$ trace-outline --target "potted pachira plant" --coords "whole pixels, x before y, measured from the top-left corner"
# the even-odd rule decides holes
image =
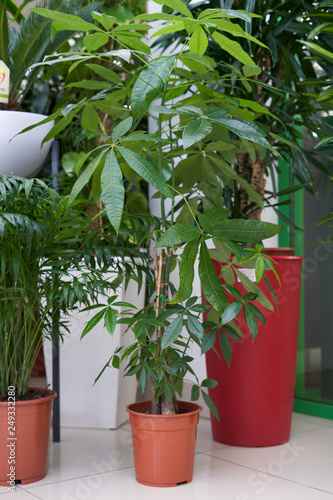
[[[31,373],[44,338],[53,339],[66,331],[66,316],[76,309],[83,308],[96,300],[97,294],[106,294],[112,285],[103,279],[103,266],[94,266],[92,242],[89,238],[90,221],[79,206],[73,207],[65,214],[66,201],[55,191],[40,180],[0,176],[0,257],[1,261],[0,282],[0,485],[14,489],[16,480],[24,484],[42,479],[46,473],[51,409],[53,400],[56,396],[55,392],[46,388],[34,388],[29,386]],[[91,248],[89,256],[86,247]]]
[[[99,60],[107,70],[132,57],[140,58],[144,68],[117,83],[109,81],[109,86],[92,97],[58,110],[50,119],[57,119],[54,135],[82,111],[87,119],[98,121],[99,111],[108,109],[111,117],[113,94],[120,91],[130,98],[130,115],[115,126],[110,135],[104,135],[101,127],[101,144],[81,158],[76,168],[79,175],[69,199],[69,206],[95,173],[99,172],[101,195],[107,216],[117,233],[122,221],[125,195],[124,180],[129,171],[143,179],[156,191],[155,197],[160,199],[161,214],[150,235],[155,276],[155,299],[141,311],[135,311],[128,303],[126,312],[119,315],[115,297],[111,298],[85,327],[81,337],[87,335],[97,320],[104,320],[106,329],[112,334],[117,323],[125,324],[135,333],[135,341],[129,347],[116,349],[100,373],[110,366],[117,368],[123,361],[126,365],[126,376],[137,376],[142,392],[146,390],[148,377],[152,385],[152,401],[132,404],[128,408],[134,441],[141,444],[135,447],[136,476],[140,483],[157,486],[170,486],[192,480],[196,430],[200,409],[196,403],[178,401],[182,396],[183,382],[188,373],[193,375],[190,345],[196,342],[203,354],[213,347],[218,334],[224,359],[230,363],[231,341],[243,340],[236,322],[241,309],[254,338],[257,330],[257,321],[266,321],[256,305],[256,299],[263,300],[263,293],[247,292],[242,295],[231,285],[222,285],[215,271],[207,243],[214,238],[219,255],[231,251],[234,257],[230,265],[246,266],[249,262],[254,262],[257,279],[261,280],[265,268],[274,269],[271,260],[262,254],[259,242],[279,232],[280,226],[258,221],[228,218],[229,212],[216,194],[221,188],[202,148],[203,141],[216,131],[230,132],[230,147],[265,150],[272,148],[266,137],[270,132],[253,121],[240,118],[241,107],[227,96],[216,105],[214,95],[195,101],[208,83],[218,80],[216,61],[204,55],[210,36],[234,55],[242,69],[238,78],[244,79],[258,69],[248,53],[229,34],[257,42],[239,26],[231,23],[231,19],[244,19],[249,23],[252,17],[243,11],[206,9],[196,19],[181,0],[154,0],[158,4],[177,10],[182,15],[164,14],[140,15],[130,24],[121,27],[112,16],[93,12],[94,23],[85,23],[77,17],[35,8],[34,12],[53,20],[52,33],[62,30],[82,30],[88,32],[83,40],[85,48],[82,52],[59,54],[54,63],[61,61],[70,67]],[[186,32],[186,40],[178,54],[151,59],[149,47],[142,38],[150,28],[145,20],[164,20],[167,24],[153,36],[179,30]],[[206,390],[217,385],[213,379],[206,379],[193,384],[192,401],[196,401],[200,393],[217,419],[218,414]],[[197,151],[200,161],[179,182],[176,166],[180,156]],[[201,298],[192,296],[195,263],[199,259],[200,283],[208,305],[202,304]],[[150,134],[140,128],[141,120],[149,116],[155,121],[157,132]],[[195,186],[188,187],[187,176],[197,175],[196,168],[205,171],[205,180]],[[123,49],[106,52],[99,49],[114,38],[123,45]],[[215,319],[201,323],[201,313],[209,308],[217,312]],[[176,287],[170,280],[170,272],[179,264],[179,283]],[[223,175],[234,178],[234,172],[223,164]],[[251,187],[244,181],[244,187],[262,205]],[[255,249],[245,250],[244,243],[256,243]],[[107,83],[107,72],[101,78]],[[45,63],[53,64],[50,57]]]

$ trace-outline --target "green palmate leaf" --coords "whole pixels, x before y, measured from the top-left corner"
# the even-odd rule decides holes
[[[242,269],[240,269],[234,268],[235,271],[240,280],[247,291],[252,292],[257,295],[257,301],[266,308],[270,310],[274,309],[272,304],[259,287],[246,276],[242,273]]]
[[[118,233],[122,218],[124,206],[125,192],[123,180],[123,176],[113,149],[107,155],[101,177],[101,195],[106,211],[109,220],[118,235]]]
[[[230,21],[219,19],[215,19],[210,21],[210,23],[216,25],[219,30],[232,34],[233,36],[245,38],[267,49],[268,47],[263,43],[259,40],[253,37],[246,32],[237,24],[235,24]],[[256,74],[260,74],[261,71],[259,67],[259,73],[253,73],[249,76]],[[258,71],[258,66],[257,69]]]
[[[30,10],[35,13],[47,18],[54,20],[53,29],[57,31],[59,30],[78,31],[96,31],[103,32],[103,30],[97,26],[92,23],[87,22],[77,16],[60,12],[52,11],[47,9],[39,8],[31,8]]]
[[[114,127],[112,134],[112,139],[115,143],[119,138],[124,136],[131,128],[133,123],[133,121],[132,117],[130,117],[124,120]]]
[[[131,107],[134,118],[137,118],[146,112],[151,104],[157,97],[163,93],[165,82],[173,68],[175,60],[175,57],[166,57],[151,61],[147,68],[141,71],[137,78],[133,88],[131,100]]]
[[[206,118],[222,125],[235,134],[239,136],[259,144],[269,149],[272,149],[268,141],[264,137],[264,132],[254,123],[243,120],[231,118],[226,118],[225,116],[221,116],[221,113],[214,108],[211,110],[207,110],[206,114]]]
[[[86,35],[83,40],[85,46],[89,52],[94,52],[98,50],[101,47],[107,44],[109,40],[109,35],[106,33],[93,33],[95,34]]]
[[[68,209],[71,205],[86,184],[89,182],[92,176],[107,152],[106,150],[103,150],[95,159],[91,161],[78,178],[73,187],[68,201]]]
[[[104,308],[91,318],[86,325],[81,335],[81,339],[91,331],[100,321],[103,318],[107,308]]]
[[[208,226],[212,227],[228,218],[229,214],[229,210],[224,208],[214,207],[204,212],[203,216]]]
[[[190,64],[190,65],[194,64],[199,66],[199,70],[195,72],[202,72],[201,68],[206,68],[213,71],[216,66],[216,62],[211,57],[200,55],[202,54],[186,52],[179,57],[180,61],[184,63],[185,65]]]
[[[192,53],[197,54],[204,55],[208,46],[208,39],[206,34],[204,30],[200,25],[193,33],[190,39],[189,44],[189,51]]]
[[[168,14],[162,13],[151,13],[149,14],[141,14],[135,17],[134,20],[156,20],[175,21],[179,21],[180,17],[177,15]]]
[[[255,315],[254,314],[250,307],[246,304],[244,304],[243,312],[245,320],[248,325],[250,332],[251,335],[253,339],[254,340],[258,332],[258,327]]]
[[[199,274],[203,291],[207,300],[214,308],[222,318],[225,309],[230,305],[224,290],[216,273],[214,265],[211,259],[205,242],[201,243],[199,266]]]
[[[195,143],[204,138],[212,132],[213,128],[209,121],[205,118],[201,118],[190,122],[185,128],[182,136],[183,144],[184,149],[187,149]]]
[[[166,183],[159,173],[156,167],[154,166],[139,154],[128,149],[120,146],[118,146],[118,150],[124,159],[133,170],[138,174],[145,180],[154,187],[161,193],[166,196],[172,198],[172,194]]]
[[[223,314],[221,324],[226,324],[233,320],[239,313],[242,307],[242,301],[237,299],[235,299],[233,303],[228,306]]]
[[[189,241],[186,245],[183,251],[181,258],[179,273],[179,284],[178,289],[176,294],[169,303],[174,304],[184,301],[191,297],[193,285],[194,275],[194,267],[195,261],[197,257],[199,244],[199,238],[197,238],[192,241]]]
[[[172,226],[161,236],[156,245],[156,248],[163,247],[172,247],[179,244],[192,241],[197,238],[200,234],[200,230],[195,226],[189,224],[183,223],[177,223]]]
[[[231,40],[225,36],[217,32],[212,34],[212,38],[219,44],[221,48],[227,52],[237,60],[244,64],[251,66],[255,66],[254,62],[248,54],[244,51],[239,43]]]
[[[98,75],[110,82],[117,84],[123,83],[121,79],[117,73],[101,65],[97,64],[86,64],[86,68],[87,67],[93,71]]]
[[[140,51],[149,54],[150,52],[150,48],[136,36],[138,35],[130,32],[125,35],[121,34],[117,34],[117,38],[120,44],[124,45],[129,47],[135,51]]]
[[[218,421],[220,421],[218,412],[215,405],[212,400],[208,395],[208,394],[203,391],[201,391],[201,393],[206,404],[209,409],[214,416]]]
[[[170,346],[178,337],[181,334],[183,321],[183,316],[179,315],[164,331],[161,343],[161,349],[163,350]]]
[[[224,221],[216,225],[212,231],[213,236],[224,239],[228,239],[240,242],[251,242],[255,243],[275,235],[281,231],[282,227],[271,223],[259,221],[240,219],[242,220],[233,219]]]
[[[188,330],[195,336],[200,339],[202,339],[205,334],[204,328],[203,328],[202,324],[196,317],[189,314],[188,317]]]
[[[117,318],[116,313],[116,311],[110,307],[106,310],[104,319],[105,323],[105,326],[108,332],[112,335],[113,335],[114,331],[115,331]]]
[[[154,0],[156,4],[163,5],[169,7],[169,8],[179,12],[185,16],[191,18],[193,18],[191,11],[185,5],[182,0]]]
[[[232,354],[232,350],[230,340],[224,331],[220,330],[220,347],[222,354],[228,365],[230,365]]]

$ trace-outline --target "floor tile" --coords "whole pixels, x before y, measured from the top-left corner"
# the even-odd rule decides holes
[[[197,435],[196,448],[196,452],[203,452],[212,450],[217,449],[225,448],[226,445],[217,442],[212,439],[212,435],[210,419],[200,417],[199,422]]]
[[[73,500],[77,499],[108,500],[112,498],[117,498],[143,500],[167,500],[172,496],[173,500],[201,500],[207,498],[211,500],[251,500],[259,498],[266,500],[324,500],[332,500],[332,496],[327,493],[309,488],[278,478],[257,473],[244,467],[219,460],[203,454],[197,454],[196,456],[193,482],[187,485],[180,485],[175,488],[155,488],[141,485],[135,480],[134,469],[130,468],[98,475],[94,475],[83,478],[60,482],[53,485],[46,485],[33,488],[29,490],[42,500]]]
[[[293,413],[292,419],[291,432],[292,435],[301,432],[307,431],[333,426],[333,421],[326,419],[315,417],[305,415],[296,413]]]
[[[14,492],[6,492],[2,493],[2,489],[6,489],[1,487],[0,488],[0,496],[1,500],[35,500],[41,497],[37,497],[34,493],[22,490],[20,487],[16,487]]]
[[[333,495],[333,426],[296,434],[291,439],[289,443],[281,446],[262,448],[254,448],[232,447],[219,450],[212,450],[209,454],[232,463],[242,465],[268,474],[286,479],[301,484],[329,492]]]
[[[116,430],[106,430],[63,428],[61,430],[61,443],[51,443],[49,452],[48,469],[46,477],[37,484],[46,484],[70,479],[87,475],[95,474],[119,469],[133,465],[132,440],[130,430],[122,427]],[[21,488],[28,489],[31,485],[26,485]]]

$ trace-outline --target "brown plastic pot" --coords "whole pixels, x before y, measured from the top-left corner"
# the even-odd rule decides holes
[[[126,408],[130,416],[130,423],[132,427],[132,435],[136,478],[139,483],[150,486],[161,487],[167,487],[176,486],[181,483],[187,483],[191,482],[193,475],[196,437],[199,414],[203,407],[189,402],[179,402],[179,406],[189,411],[175,415],[153,415],[139,412],[145,409],[151,409],[151,401],[131,404]]]
[[[52,402],[56,395],[55,391],[47,390],[48,397],[40,399],[15,402],[15,436],[11,436],[9,432],[8,420],[9,412],[8,408],[12,410],[13,406],[8,406],[8,402],[0,402],[0,486],[13,486],[10,481],[21,481],[22,484],[29,484],[40,480],[44,478],[46,474]],[[38,391],[43,391],[43,389],[37,388],[32,389]],[[10,467],[15,467],[15,473]]]

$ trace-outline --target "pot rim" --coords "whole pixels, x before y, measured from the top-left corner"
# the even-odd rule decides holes
[[[22,401],[17,400],[15,401],[15,405],[22,405],[37,404],[41,404],[48,401],[55,399],[57,397],[57,393],[51,389],[47,389],[38,387],[29,387],[29,390],[40,391],[45,391],[48,395],[45,397],[38,399],[33,399]],[[1,400],[0,405],[8,404],[8,402],[6,401],[2,401]]]
[[[133,407],[143,407],[148,405],[150,409],[152,401],[148,400],[149,401],[136,402],[126,406],[126,411],[131,414],[135,415],[139,415],[140,417],[147,418],[159,418],[163,419],[170,418],[185,418],[196,413],[200,413],[203,409],[202,406],[194,402],[184,401],[178,401],[178,405],[182,406],[182,404],[195,406],[196,408],[188,412],[174,415],[160,415],[141,413],[133,409]]]

